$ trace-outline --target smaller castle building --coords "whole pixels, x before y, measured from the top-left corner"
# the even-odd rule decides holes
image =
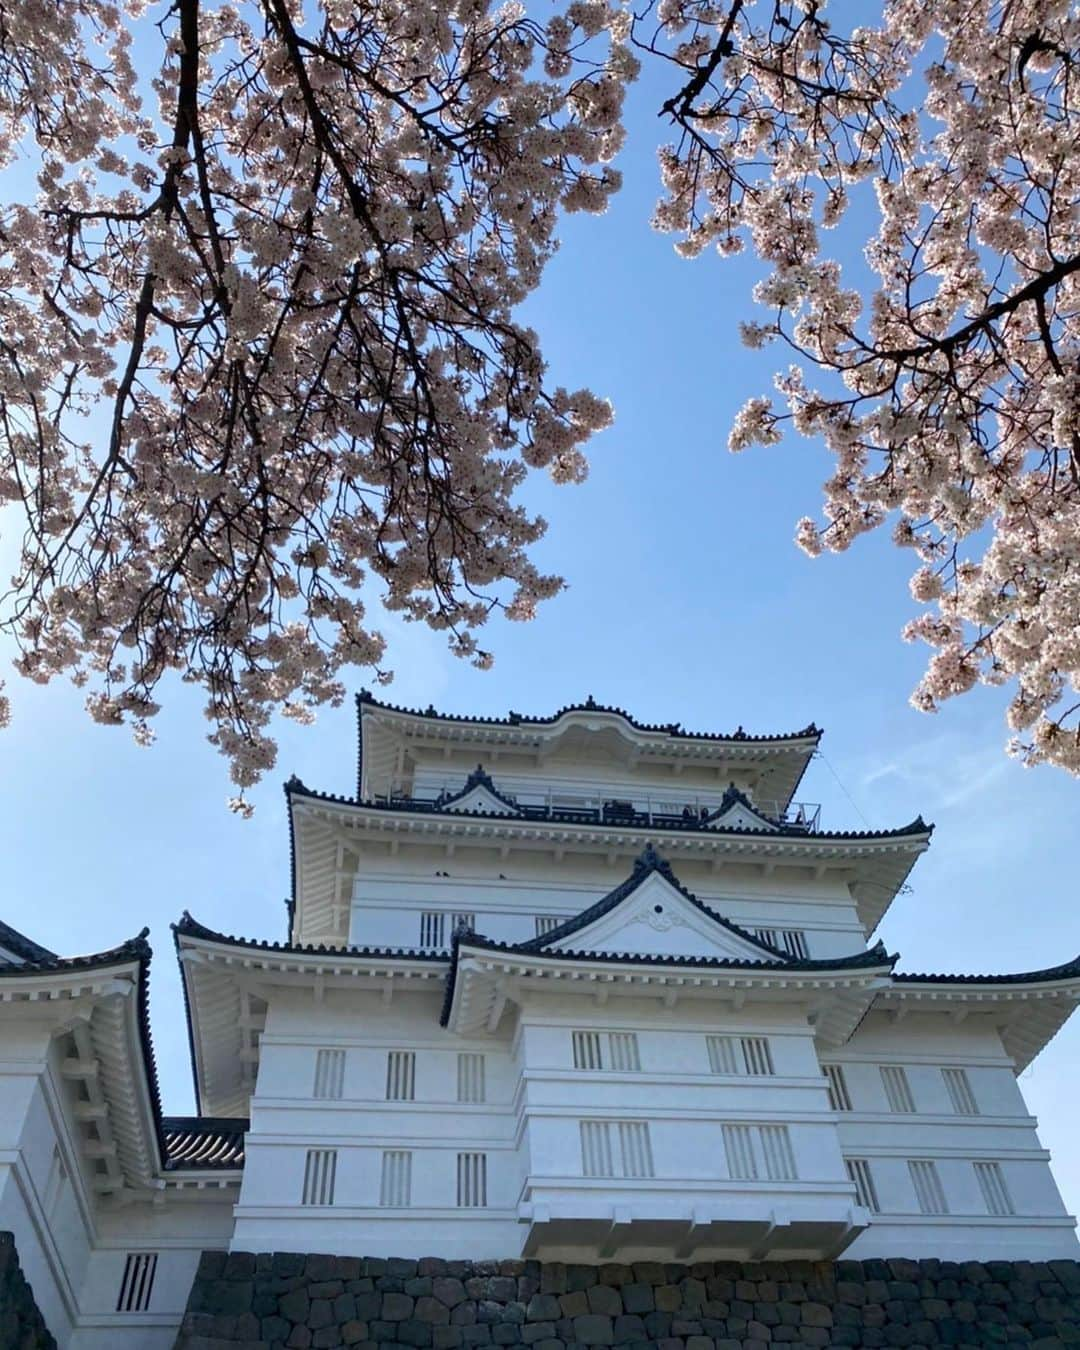
[[[106,954],[62,959],[0,925],[0,1229],[10,1229],[48,1324],[62,1348],[170,1347],[202,1249],[484,1259],[526,1256],[571,1263],[923,1256],[968,1260],[1076,1257],[1078,1244],[1016,1077],[1063,1024],[1080,996],[1080,962],[1013,975],[910,974],[874,933],[932,835],[922,820],[885,832],[827,831],[798,790],[821,735],[815,727],[775,736],[692,734],[678,725],[648,726],[591,700],[548,717],[466,718],[394,708],[363,695],[358,701],[360,748],[356,797],[345,800],[287,784],[293,872],[288,934],[279,942],[229,936],[185,913],[173,931],[184,978],[199,1117],[164,1117],[159,1103],[145,1003],[150,952],[144,935]]]

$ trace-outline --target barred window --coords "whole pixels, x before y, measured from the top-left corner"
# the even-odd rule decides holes
[[[585,1120],[580,1123],[583,1174],[587,1176],[608,1177],[646,1178],[654,1176],[654,1166],[648,1122],[633,1121]]]
[[[485,1153],[471,1152],[457,1154],[457,1201],[458,1207],[468,1208],[483,1207],[487,1206],[487,1157]]]
[[[802,929],[770,928],[756,928],[753,933],[758,939],[786,953],[793,958],[804,959],[809,956],[805,933]]]
[[[730,1074],[743,1073],[754,1076],[773,1075],[775,1071],[768,1039],[763,1037],[736,1037],[721,1035],[708,1035],[706,1039],[711,1071],[718,1074]]]
[[[735,1043],[735,1037],[720,1035],[707,1035],[706,1040],[711,1071],[716,1074],[735,1074],[737,1070]]]
[[[420,947],[427,949],[438,949],[445,946],[444,934],[445,928],[445,913],[437,911],[426,911],[421,913],[420,920]]]
[[[415,1099],[415,1051],[389,1051],[387,1059],[386,1100],[395,1100],[410,1101]]]
[[[538,937],[544,936],[553,931],[560,926],[563,921],[560,916],[550,915],[537,915],[535,918],[535,935]]]
[[[116,1312],[143,1312],[149,1308],[153,1287],[158,1257],[157,1252],[140,1252],[127,1254],[116,1306]]]
[[[485,1079],[485,1057],[482,1053],[462,1052],[457,1056],[458,1074],[457,1085],[458,1101],[464,1103],[481,1103],[486,1100]]]
[[[308,1149],[306,1156],[306,1163],[301,1204],[308,1206],[324,1206],[333,1205],[334,1199],[336,1172],[337,1149]]]
[[[459,929],[466,929],[475,933],[476,925],[476,915],[472,912],[456,912],[451,915],[452,922],[451,927],[451,932],[455,932]]]
[[[883,1066],[880,1070],[882,1080],[890,1111],[898,1113],[914,1113],[915,1107],[906,1071],[902,1066]]]
[[[755,1180],[759,1176],[754,1151],[752,1126],[741,1124],[724,1124],[722,1128],[724,1147],[730,1178],[745,1180]]]
[[[829,1102],[832,1110],[837,1111],[851,1111],[853,1108],[843,1068],[837,1064],[825,1064],[822,1070],[827,1081]]]
[[[314,1097],[321,1099],[340,1099],[343,1094],[343,1084],[345,1061],[345,1051],[341,1049],[319,1049],[316,1056],[314,1087]]]
[[[948,1207],[936,1164],[928,1160],[909,1160],[908,1166],[921,1212],[925,1214],[948,1214]]]
[[[745,1072],[749,1075],[755,1076],[774,1075],[774,1070],[769,1043],[767,1039],[762,1037],[741,1037],[741,1050]]]
[[[407,1207],[411,1202],[411,1183],[412,1155],[411,1151],[395,1150],[383,1151],[382,1160],[380,1195],[380,1205],[384,1207]]]
[[[873,1213],[881,1212],[869,1161],[861,1158],[845,1158],[845,1166],[849,1177],[855,1186],[857,1203]]]
[[[640,1060],[637,1033],[628,1032],[614,1032],[603,1034],[592,1031],[573,1031],[572,1036],[573,1060],[575,1069],[590,1071],[608,1070],[615,1071],[640,1071]]]
[[[972,1164],[989,1214],[997,1216],[1010,1216],[1015,1214],[1015,1207],[1006,1184],[1001,1164],[996,1161],[979,1161]]]
[[[962,1068],[942,1068],[942,1074],[955,1114],[974,1116],[980,1114],[967,1072]]]
[[[794,1156],[787,1125],[769,1125],[759,1126],[759,1135],[766,1177],[771,1180],[794,1180],[797,1176]]]

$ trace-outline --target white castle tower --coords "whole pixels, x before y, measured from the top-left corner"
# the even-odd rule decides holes
[[[13,1229],[40,1300],[63,1310],[62,1347],[169,1346],[201,1247],[460,1259],[526,1256],[571,1262],[908,1256],[968,1259],[1076,1257],[1077,1242],[1016,1077],[1063,1024],[1080,996],[1080,963],[1014,975],[906,974],[873,934],[932,834],[922,819],[886,832],[823,831],[817,809],[794,800],[821,733],[813,726],[788,735],[704,734],[642,723],[590,700],[549,717],[468,718],[400,709],[360,696],[358,795],[348,800],[287,784],[294,882],[285,942],[229,937],[187,915],[177,925],[200,1117],[161,1117],[145,1014],[146,942],[65,962],[6,929],[0,936],[0,1075],[0,1229]]]

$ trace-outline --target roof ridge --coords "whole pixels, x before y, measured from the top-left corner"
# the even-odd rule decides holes
[[[605,713],[618,716],[636,730],[652,733],[664,733],[674,738],[754,743],[806,739],[820,740],[824,730],[812,722],[805,727],[789,733],[753,734],[745,732],[741,725],[732,733],[698,732],[686,731],[679,722],[652,724],[638,721],[622,707],[597,703],[590,694],[583,703],[568,703],[549,716],[534,716],[511,711],[504,718],[439,712],[432,703],[425,709],[397,705],[377,699],[368,689],[362,689],[355,696],[358,714],[364,704],[390,712],[444,721],[475,725],[482,724],[507,727],[552,725],[568,713],[577,712]]]

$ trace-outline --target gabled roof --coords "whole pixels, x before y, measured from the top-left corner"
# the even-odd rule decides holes
[[[501,814],[505,812],[515,815],[519,814],[519,806],[515,800],[501,793],[496,787],[490,776],[480,764],[468,775],[462,788],[456,793],[438,800],[437,808],[445,811],[464,812],[479,814]]]
[[[784,962],[791,960],[786,953],[757,938],[754,934],[732,922],[707,906],[677,880],[669,863],[650,844],[635,861],[630,875],[610,892],[578,915],[548,932],[517,945],[514,949],[524,952],[539,952],[550,948],[588,927],[613,910],[642,886],[654,874],[659,875],[698,911],[709,919],[761,952],[763,959]]]
[[[11,953],[19,962],[36,963],[53,961],[57,959],[56,954],[34,942],[4,922],[0,920],[0,947]],[[0,957],[0,965],[9,964]]]

